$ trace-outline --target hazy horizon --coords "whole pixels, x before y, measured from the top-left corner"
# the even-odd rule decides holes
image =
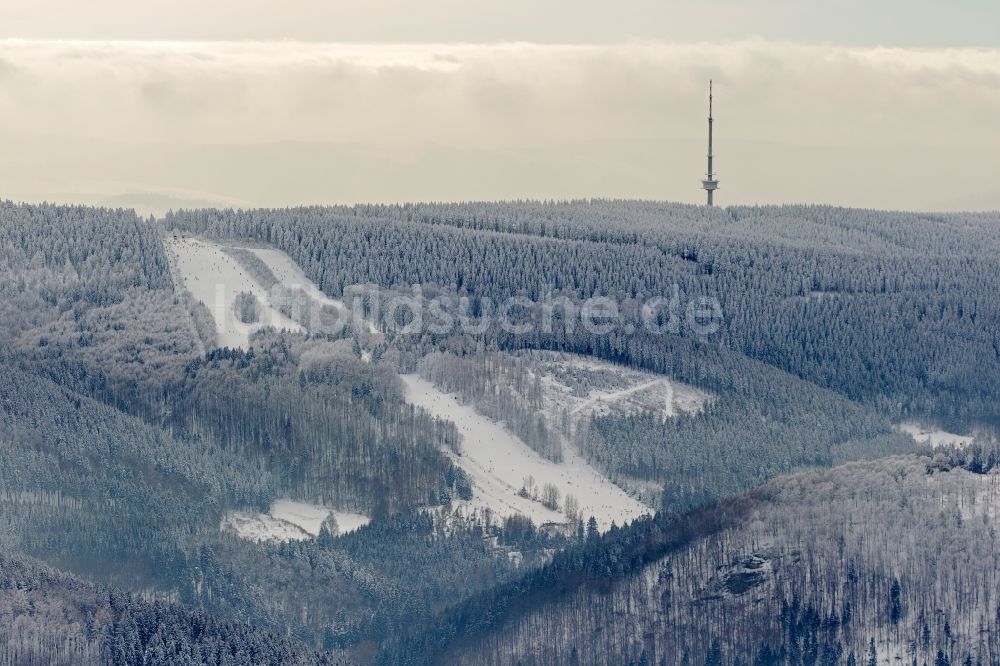
[[[56,0],[31,3],[15,0],[0,11],[0,142],[0,197],[16,200],[132,205],[149,210],[195,205],[271,206],[373,202],[521,199],[630,198],[702,203],[700,180],[705,169],[707,81],[716,80],[716,165],[721,182],[717,204],[822,203],[856,207],[926,211],[1000,209],[1000,159],[1000,42],[990,27],[1000,20],[1000,7],[972,0],[948,4],[908,3],[906,24],[896,21],[902,3],[895,0],[866,11],[864,25],[854,25],[849,10],[777,0],[704,4],[634,0],[615,10],[591,0],[572,5],[483,2],[474,8],[448,0],[327,3],[299,0],[290,9],[265,0],[237,3],[149,2],[140,8],[120,0],[100,0],[87,6]]]

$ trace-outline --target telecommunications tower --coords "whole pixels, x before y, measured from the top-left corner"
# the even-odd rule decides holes
[[[702,181],[703,185],[703,189],[707,191],[707,206],[713,206],[713,192],[719,188],[719,182],[715,177],[713,173],[713,127],[712,104],[712,82],[710,79],[709,109],[708,124],[708,143],[707,166],[707,177]]]

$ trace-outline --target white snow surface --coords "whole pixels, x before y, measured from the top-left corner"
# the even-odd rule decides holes
[[[262,513],[239,511],[228,512],[223,518],[221,528],[248,540],[278,542],[290,540],[304,540],[316,537],[319,533],[323,522],[331,513],[335,517],[338,527],[338,534],[350,533],[369,523],[370,518],[362,514],[337,511],[327,507],[286,499],[279,499],[272,504],[269,513]]]
[[[320,304],[336,308],[345,322],[352,317],[352,311],[342,300],[330,298],[308,277],[297,263],[283,251],[271,248],[248,247],[247,249],[257,255],[268,267],[283,286],[292,289],[301,289],[312,299]],[[376,332],[374,325],[365,319],[361,325],[370,332]]]
[[[905,422],[898,425],[898,429],[910,435],[918,442],[928,444],[935,448],[952,445],[963,447],[973,442],[974,436],[964,436],[931,427],[926,427],[914,422]]]
[[[283,286],[292,289],[301,289],[311,298],[323,305],[328,305],[334,307],[343,315],[348,314],[348,309],[342,301],[330,298],[319,289],[317,285],[308,278],[298,264],[293,261],[287,254],[279,250],[271,248],[245,248],[258,256],[268,267]]]
[[[217,343],[219,347],[248,348],[250,334],[263,327],[267,326],[299,332],[303,330],[301,326],[283,315],[271,306],[267,290],[251,278],[247,272],[234,258],[222,251],[222,246],[208,240],[171,234],[166,240],[168,254],[178,276],[195,300],[205,303],[215,320],[218,337]],[[233,309],[233,303],[237,294],[243,291],[253,293],[261,303],[261,315],[259,323],[246,324],[238,320]]]
[[[469,476],[473,485],[474,498],[470,503],[472,508],[489,511],[498,518],[519,514],[529,517],[537,524],[566,522],[566,516],[545,507],[540,503],[518,495],[526,477],[532,476],[538,489],[550,482],[560,490],[560,507],[568,493],[574,495],[579,502],[581,517],[594,516],[601,531],[607,530],[613,521],[620,525],[652,512],[650,508],[631,497],[592,467],[573,450],[565,449],[562,462],[556,463],[543,458],[502,425],[478,413],[473,407],[461,404],[456,396],[438,390],[431,382],[413,374],[402,375],[407,401],[455,424],[462,437],[462,454],[453,458]]]

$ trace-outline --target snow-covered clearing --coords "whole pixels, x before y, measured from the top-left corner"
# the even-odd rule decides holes
[[[271,248],[254,248],[247,249],[257,255],[269,268],[282,286],[292,289],[301,289],[311,298],[323,305],[328,305],[335,308],[343,315],[348,314],[348,309],[342,301],[330,298],[319,289],[317,285],[308,278],[300,267],[286,254],[279,250]]]
[[[567,414],[573,422],[584,421],[594,416],[611,414],[626,415],[649,410],[659,413],[664,420],[680,413],[694,413],[700,411],[712,396],[692,386],[675,381],[663,375],[617,365],[581,355],[546,351],[522,351],[516,355],[526,362],[531,374],[539,378],[543,392],[544,410],[551,415]]]
[[[336,511],[330,508],[281,498],[273,503],[269,513],[262,513],[238,511],[228,512],[223,518],[221,529],[232,532],[247,540],[279,542],[290,540],[306,540],[317,536],[324,521],[332,514],[337,521],[339,535],[352,532],[367,524],[371,519],[361,514]]]
[[[273,517],[298,526],[314,537],[318,535],[323,522],[329,515],[333,514],[337,522],[339,534],[349,533],[369,523],[370,519],[362,514],[336,511],[331,508],[284,499],[279,499],[272,504],[270,513]]]
[[[336,309],[344,321],[353,321],[372,333],[377,332],[373,324],[359,316],[356,320],[352,320],[353,312],[344,301],[328,297],[304,272],[298,264],[282,251],[272,248],[248,247],[246,249],[252,252],[265,263],[278,280],[282,287],[293,290],[301,289],[307,296],[320,306],[328,306]]]
[[[527,477],[532,477],[538,489],[551,482],[560,492],[560,506],[564,506],[565,495],[570,494],[577,498],[582,516],[594,516],[602,530],[608,529],[613,521],[621,524],[650,513],[651,509],[631,497],[598,472],[572,450],[564,451],[564,462],[556,463],[541,457],[502,425],[478,413],[470,406],[461,404],[456,396],[442,392],[429,382],[416,375],[402,375],[407,400],[441,418],[454,422],[462,436],[462,454],[454,459],[472,479],[474,498],[471,503],[474,508],[488,509],[499,518],[521,513],[539,524],[549,522],[566,522],[566,516],[545,507],[540,503],[517,495]]]
[[[925,443],[935,448],[945,446],[954,445],[959,447],[963,447],[973,442],[974,436],[964,436],[931,427],[926,427],[913,422],[903,422],[897,427],[902,431],[910,435],[919,443]]]
[[[267,290],[251,278],[247,271],[232,257],[224,252],[219,244],[203,239],[172,235],[165,242],[175,273],[196,301],[201,301],[206,305],[215,320],[219,347],[248,347],[250,334],[265,326],[302,332],[302,327],[283,315],[271,305]],[[254,323],[243,323],[236,316],[233,306],[235,297],[242,292],[250,292],[256,296],[261,305],[260,320]]]

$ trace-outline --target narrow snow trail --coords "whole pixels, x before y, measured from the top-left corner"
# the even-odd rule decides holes
[[[246,248],[261,259],[268,267],[283,286],[292,289],[302,289],[309,297],[322,305],[326,305],[336,308],[342,317],[351,317],[351,310],[343,300],[330,298],[306,275],[300,266],[283,251],[271,248]],[[375,328],[369,321],[365,320],[363,325],[371,332],[375,332]]]
[[[668,419],[676,415],[676,411],[674,403],[674,390],[673,383],[669,380],[665,378],[665,400],[663,418],[661,419],[665,422]]]
[[[564,461],[556,463],[543,458],[502,425],[478,413],[470,406],[461,404],[456,396],[442,392],[417,375],[402,375],[407,401],[425,409],[440,418],[454,422],[462,436],[462,455],[455,457],[456,462],[472,478],[476,499],[472,502],[484,504],[501,517],[518,513],[528,516],[537,523],[566,521],[565,516],[517,494],[527,476],[532,476],[538,489],[550,482],[559,489],[561,506],[567,493],[575,496],[579,502],[581,516],[594,516],[601,530],[607,530],[613,521],[620,525],[653,511],[619,488],[593,468],[577,452],[564,448]]]
[[[218,338],[217,343],[220,347],[249,347],[249,335],[257,329],[267,326],[301,332],[303,327],[283,315],[270,305],[267,290],[251,278],[247,272],[234,258],[222,251],[219,245],[205,240],[186,237],[173,237],[166,240],[169,255],[183,283],[195,300],[205,303],[215,320]],[[248,324],[239,321],[233,310],[233,301],[239,292],[252,292],[261,304],[260,322]]]
[[[319,288],[287,254],[279,250],[270,248],[246,248],[261,259],[268,267],[283,286],[290,288],[298,288],[306,292],[309,297],[325,305],[329,305],[336,308],[342,313],[347,313],[347,306],[342,301],[330,298],[324,293]]]

